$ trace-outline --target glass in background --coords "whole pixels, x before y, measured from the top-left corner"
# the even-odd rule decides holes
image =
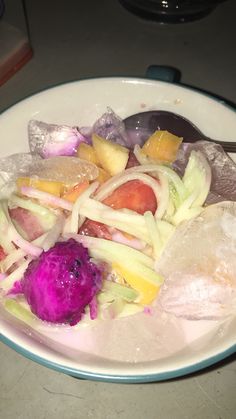
[[[214,10],[215,7],[221,3],[227,0],[119,0],[122,5],[131,12],[138,15],[143,18],[148,19],[155,20],[162,23],[182,23],[196,20],[202,18]]]

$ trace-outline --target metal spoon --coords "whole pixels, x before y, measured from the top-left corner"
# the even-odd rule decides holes
[[[184,142],[192,143],[200,140],[204,140],[212,142],[221,145],[223,149],[227,152],[236,152],[236,142],[214,140],[210,138],[205,135],[191,122],[187,119],[177,114],[171,112],[154,110],[136,114],[128,117],[124,121],[125,127],[128,133],[131,132],[138,137],[142,139],[142,134],[144,142],[155,130],[167,130],[176,135],[183,138]]]

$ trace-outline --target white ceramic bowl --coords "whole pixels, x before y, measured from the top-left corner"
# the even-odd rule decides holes
[[[146,110],[157,109],[172,111],[186,117],[194,123],[207,135],[215,139],[225,140],[234,139],[236,131],[236,115],[234,110],[215,100],[210,97],[180,86],[163,82],[144,79],[130,78],[118,78],[114,77],[82,80],[60,85],[38,93],[16,104],[0,115],[1,149],[1,156],[23,151],[28,151],[27,142],[27,126],[29,119],[34,118],[48,122],[83,126],[90,125],[105,111],[108,105],[123,118],[132,114]],[[236,351],[235,322],[230,325],[223,337],[209,342],[198,350],[189,348],[171,355],[167,355],[159,361],[133,363],[99,359],[91,354],[80,353],[76,360],[70,357],[66,352],[58,351],[57,345],[48,345],[36,335],[27,333],[14,322],[8,321],[2,313],[0,320],[0,328],[2,341],[25,356],[49,367],[74,376],[108,381],[131,382],[146,382],[171,378],[182,375],[201,369],[218,361]]]

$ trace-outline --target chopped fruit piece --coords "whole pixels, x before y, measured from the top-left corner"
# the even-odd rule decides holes
[[[74,203],[84,190],[88,188],[89,184],[89,182],[88,181],[84,181],[76,185],[72,188],[67,191],[63,194],[62,198],[67,200],[70,202]]]
[[[109,230],[109,227],[102,223],[87,219],[82,225],[80,228],[79,233],[80,234],[88,235],[89,236],[103,238],[109,240],[111,240],[112,236]]]
[[[121,266],[117,264],[113,264],[113,269],[124,278],[127,283],[128,284],[135,290],[139,292],[140,296],[139,300],[137,301],[141,304],[146,305],[151,304],[156,297],[160,287],[159,286],[149,282],[145,278],[138,276],[130,271],[127,270]]]
[[[103,183],[107,181],[111,176],[110,174],[103,169],[102,168],[98,168],[99,172],[99,174],[97,178],[96,177],[96,181],[100,182],[98,183]]]
[[[17,184],[19,191],[21,187],[25,186],[29,186],[37,189],[41,191],[49,193],[54,195],[60,197],[64,186],[62,182],[45,180],[36,178],[24,177],[19,177],[16,182]]]
[[[2,247],[1,245],[0,247],[0,261],[2,261],[6,256],[6,255],[3,248]]]
[[[176,158],[177,153],[180,145],[183,139],[174,135],[167,131],[155,131],[150,138],[146,141],[141,150],[145,154],[149,157],[155,160],[164,162],[169,163],[173,162]]]
[[[109,196],[103,201],[105,204],[115,209],[126,208],[137,212],[143,214],[147,211],[155,212],[157,208],[157,204],[155,195],[153,191],[149,186],[138,180],[134,180],[127,182],[119,187]]]
[[[86,160],[97,165],[99,165],[99,160],[96,154],[96,152],[94,148],[90,145],[84,142],[80,144],[77,150],[77,157],[82,158],[80,159]]]
[[[101,137],[95,134],[93,134],[92,138],[93,146],[96,152],[97,157],[103,169],[107,171],[109,174],[113,176],[123,171],[126,167],[129,156],[129,151],[127,148],[120,145],[112,142]]]
[[[9,210],[9,211],[11,218],[16,226],[17,230],[19,230],[24,238],[31,241],[36,239],[38,237],[44,233],[43,227],[42,226],[37,216],[32,212],[28,210],[23,208],[17,207],[18,208],[13,208]]]
[[[143,214],[147,211],[152,211],[150,212],[155,213],[157,206],[156,198],[153,191],[149,186],[138,180],[133,180],[124,184],[119,187],[109,196],[102,202],[114,209],[126,208],[137,212]],[[104,224],[90,220],[86,220],[83,224],[80,229],[80,234],[83,234],[96,237],[105,238],[111,241],[112,237],[108,227]],[[133,237],[127,233],[123,233],[128,239],[132,239]]]
[[[131,168],[135,166],[139,166],[140,164],[135,155],[131,150],[129,153],[129,157],[126,167],[126,169]]]

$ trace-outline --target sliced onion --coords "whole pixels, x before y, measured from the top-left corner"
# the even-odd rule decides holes
[[[185,215],[188,211],[191,206],[197,197],[198,195],[198,191],[194,191],[191,195],[189,195],[187,199],[184,200],[175,213],[172,217],[171,220],[174,225],[177,225],[185,219]]]
[[[139,171],[142,173],[137,173],[133,168],[129,169],[127,169],[121,174],[119,174],[113,177],[104,183],[99,189],[96,195],[95,194],[95,199],[101,201],[108,197],[112,192],[123,184],[132,180],[139,180],[151,187],[154,191],[157,201],[160,195],[160,191],[161,193],[160,187],[156,180],[151,178],[151,177],[141,172],[145,172],[142,170]]]
[[[142,172],[142,171],[146,173],[148,172],[153,174],[156,172],[159,179],[159,175],[161,174],[167,177],[174,185],[179,196],[180,196],[181,200],[185,199],[187,193],[186,189],[182,180],[174,170],[164,165],[152,164],[148,164],[150,165],[136,166],[131,169],[127,169],[126,171],[127,173],[127,170],[132,170],[135,172]]]
[[[81,206],[96,190],[98,188],[99,184],[98,182],[93,182],[85,191],[81,193],[81,194],[78,198],[73,206],[72,210],[71,219],[70,232],[75,233],[77,233],[79,228],[79,214]]]
[[[162,218],[169,205],[169,186],[168,181],[171,181],[174,185],[177,192],[182,202],[185,198],[187,193],[184,185],[180,177],[170,168],[166,166],[162,165],[148,164],[150,165],[137,166],[127,169],[123,172],[113,177],[106,182],[99,188],[98,192],[95,197],[96,199],[100,201],[104,199],[112,193],[116,189],[123,184],[131,180],[139,180],[151,187],[154,193],[158,203],[158,207],[155,215],[157,219],[158,218]],[[147,172],[152,174],[152,176],[156,174],[157,178],[158,178],[160,183],[158,185],[157,181],[150,176],[146,174]]]
[[[34,198],[47,204],[55,207],[64,209],[70,211],[72,211],[73,204],[66,200],[61,198],[59,198],[52,194],[45,192],[39,190],[31,187],[26,186],[22,186],[20,190],[22,194],[31,198]]]
[[[11,239],[8,234],[9,222],[10,217],[9,216],[8,212],[8,208],[5,202],[4,201],[0,202],[0,245],[3,249],[6,255],[14,251],[15,247],[12,242]]]
[[[9,199],[8,203],[10,207],[14,206],[26,209],[27,210],[31,211],[43,217],[51,218],[56,216],[51,209],[46,208],[46,207],[39,204],[28,199],[24,199],[19,197],[15,195],[12,195]]]
[[[95,199],[101,201],[103,200],[108,196],[116,189],[127,182],[134,180],[139,180],[150,187],[153,191],[155,195],[157,202],[160,203],[161,201],[162,190],[160,186],[155,179],[143,173],[137,173],[132,170],[134,168],[125,170],[124,174],[115,176],[109,180],[100,188],[98,192],[95,196]],[[161,216],[163,215],[162,213]]]
[[[160,233],[157,226],[156,221],[153,215],[150,211],[146,211],[148,212],[145,212],[144,217],[148,232],[151,239],[151,241],[153,249],[154,258],[157,259],[159,256],[161,251],[162,245],[162,241]]]
[[[27,256],[27,254],[23,249],[19,248],[14,250],[5,257],[0,263],[0,268],[2,272],[6,272],[10,269],[13,264],[18,262],[26,256]],[[33,241],[32,242],[34,245],[42,247],[43,242],[45,239],[48,233],[45,233]]]
[[[13,272],[4,279],[2,280],[0,285],[3,290],[7,292],[8,291],[11,289],[16,281],[21,280],[31,260],[30,257],[28,260],[24,262]]]
[[[169,190],[169,185],[167,177],[161,173],[158,174],[158,175],[161,187],[161,198],[158,202],[158,204],[157,209],[155,213],[155,217],[156,219],[160,219],[163,217],[169,206],[170,197]]]
[[[23,250],[19,248],[14,250],[8,255],[0,262],[0,268],[2,272],[7,272],[10,267],[15,263],[19,261],[26,256],[26,252]]]
[[[112,234],[112,240],[118,243],[119,243],[130,246],[131,247],[138,250],[143,250],[146,245],[144,242],[138,239],[129,239],[122,234],[122,233],[118,231]]]
[[[16,245],[24,251],[25,251],[27,255],[31,255],[32,256],[37,257],[42,253],[42,249],[39,247],[34,245],[26,240],[20,235],[12,224],[12,225],[9,226],[8,232],[9,236],[14,244]]]
[[[137,250],[125,245],[118,243],[113,242],[109,240],[88,236],[77,234],[67,234],[63,237],[67,239],[72,238],[90,249],[96,249],[108,251],[112,251],[118,255],[116,256],[122,259],[123,257],[130,258],[133,260],[143,264],[148,267],[152,268],[154,264],[152,258]]]
[[[60,216],[59,216],[55,224],[51,230],[47,233],[45,239],[43,240],[42,247],[44,251],[46,251],[50,249],[56,242],[59,238],[63,230],[64,225],[65,221],[65,219],[62,215]]]
[[[119,210],[115,210],[100,202],[89,198],[83,204],[80,209],[80,214],[94,221],[104,223],[109,226],[127,233],[132,235],[137,238],[149,243],[149,236],[148,236],[143,216],[131,211],[126,213],[125,211]]]
[[[42,250],[40,247],[36,246],[30,242],[26,240],[19,234],[11,220],[10,216],[8,212],[7,204],[5,202],[1,204],[9,224],[8,229],[8,234],[11,241],[20,248],[26,252],[26,254],[36,257],[37,257],[41,254]]]
[[[137,144],[135,144],[133,151],[134,154],[136,158],[140,164],[140,165],[155,164],[156,164],[156,162],[152,162],[150,158],[144,154],[141,150],[141,147]]]

